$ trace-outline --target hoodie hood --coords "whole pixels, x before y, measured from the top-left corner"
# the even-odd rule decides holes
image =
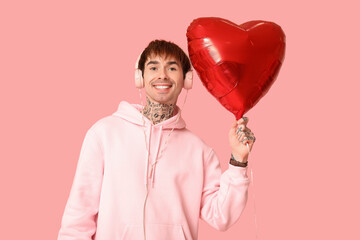
[[[117,110],[112,115],[117,116],[122,118],[125,120],[138,125],[143,126],[144,124],[144,120],[146,125],[149,124],[153,125],[154,127],[158,127],[162,126],[162,129],[180,129],[185,128],[186,125],[184,120],[181,116],[181,112],[180,108],[176,105],[174,110],[174,114],[175,115],[170,118],[155,125],[151,122],[148,118],[144,117],[140,111],[145,107],[139,104],[131,104],[125,101],[121,101],[118,106]],[[176,119],[179,118],[178,120]]]

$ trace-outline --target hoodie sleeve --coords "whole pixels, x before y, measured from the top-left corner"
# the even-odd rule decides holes
[[[234,224],[238,220],[246,205],[248,194],[248,187],[250,182],[246,172],[248,167],[239,167],[229,164],[229,168],[222,174],[221,173],[220,163],[214,151],[212,149],[208,157],[205,162],[204,171],[204,179],[201,203],[200,218],[219,231],[225,231]]]
[[[82,145],[73,182],[61,222],[61,226],[58,235],[58,240],[90,240],[96,231],[96,226],[100,195],[103,175],[103,156],[101,147],[94,132],[91,127],[86,134]]]

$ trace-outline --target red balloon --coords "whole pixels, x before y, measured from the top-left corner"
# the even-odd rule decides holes
[[[187,29],[187,36],[188,48],[190,59],[194,68],[197,72],[203,84],[206,88],[223,106],[234,114],[237,120],[239,119],[250,109],[266,94],[276,79],[283,61],[285,53],[285,35],[280,26],[272,22],[259,20],[250,21],[239,25],[225,19],[213,17],[206,17],[194,19]]]

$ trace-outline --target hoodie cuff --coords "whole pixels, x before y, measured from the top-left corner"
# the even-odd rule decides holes
[[[230,175],[234,178],[241,178],[243,179],[248,178],[247,173],[247,168],[249,167],[243,167],[235,166],[229,163],[229,165],[228,163],[229,167],[228,170]]]

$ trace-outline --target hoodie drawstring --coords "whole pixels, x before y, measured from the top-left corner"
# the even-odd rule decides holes
[[[144,182],[145,186],[147,186],[148,180],[148,169],[150,156],[150,152],[149,147],[147,141],[145,131],[147,130],[145,129],[144,130],[145,139],[145,143],[146,147],[145,145],[147,151],[147,155],[145,161],[145,167]],[[149,142],[148,140],[149,144],[151,140],[151,134],[152,126],[150,125],[149,131],[150,130],[148,135],[149,137]],[[144,123],[144,129],[145,127],[145,125]]]
[[[151,171],[150,175],[152,188],[154,187],[154,174],[156,162],[152,164]]]
[[[161,147],[161,139],[163,126],[160,126],[160,132],[157,140],[156,147],[156,152],[153,157],[154,161],[153,161],[150,175],[152,186],[153,188],[154,186],[154,178],[155,174],[156,164],[158,160],[159,155],[159,151]]]
[[[160,131],[155,147],[156,151],[154,152],[156,153],[151,156],[150,151],[150,145],[152,134],[153,136],[152,132],[154,128],[150,125],[149,134],[149,140],[146,147],[147,151],[147,154],[145,166],[145,178],[144,182],[146,186],[149,177],[151,179],[152,189],[154,186],[154,182],[155,172],[157,160],[159,156],[159,151],[161,147],[161,138],[162,134],[163,126],[160,126]],[[150,158],[152,158],[152,162],[151,164],[149,176],[147,173],[149,168],[149,162]]]

